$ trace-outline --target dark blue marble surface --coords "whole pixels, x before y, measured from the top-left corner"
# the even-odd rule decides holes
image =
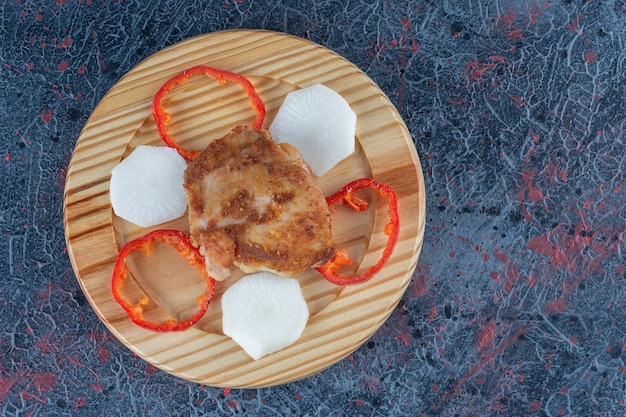
[[[7,0],[0,3],[0,229],[4,238],[0,249],[0,411],[5,415],[155,416],[159,415],[332,416],[620,416],[626,415],[626,189],[626,121],[626,2],[619,0],[313,1],[59,0],[53,1]],[[427,228],[420,262],[399,307],[383,327],[359,350],[324,372],[285,386],[254,390],[219,389],[186,382],[161,371],[139,359],[108,333],[82,295],[66,253],[61,214],[65,173],[77,137],[96,104],[120,77],[149,55],[190,36],[230,28],[262,28],[294,34],[333,49],[365,71],[390,96],[411,131],[423,165],[427,191]]]

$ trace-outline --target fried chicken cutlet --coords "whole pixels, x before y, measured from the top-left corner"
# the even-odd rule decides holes
[[[234,266],[247,273],[264,270],[291,277],[328,260],[334,251],[331,233],[329,209],[322,193],[297,149],[290,145],[277,145],[265,130],[257,131],[238,126],[223,138],[212,141],[202,153],[188,164],[184,177],[184,186],[187,193],[190,239],[206,258],[208,272],[219,280],[227,278]]]

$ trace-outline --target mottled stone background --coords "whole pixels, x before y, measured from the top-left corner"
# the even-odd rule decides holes
[[[4,238],[0,247],[0,410],[4,415],[159,416],[173,415],[310,416],[622,416],[626,414],[625,192],[626,1],[466,0],[409,1],[339,0],[256,1],[4,0],[0,5],[0,229]],[[427,190],[427,226],[421,258],[407,292],[388,322],[360,349],[323,373],[285,386],[254,390],[219,389],[190,383],[164,373],[135,356],[108,333],[84,298],[68,260],[63,232],[62,203],[65,172],[77,137],[96,104],[120,77],[152,53],[194,35],[230,28],[262,28],[289,33],[315,41],[341,54],[362,69],[388,94],[408,125],[422,160]]]

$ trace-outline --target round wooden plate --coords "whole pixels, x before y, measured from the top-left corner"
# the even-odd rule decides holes
[[[77,141],[67,173],[64,201],[64,221],[68,251],[76,276],[90,304],[108,329],[133,352],[160,369],[187,380],[218,387],[253,388],[277,385],[301,379],[327,368],[357,349],[383,324],[400,300],[410,281],[421,250],[425,220],[425,192],[421,166],[409,132],[390,100],[368,76],[342,57],[315,43],[296,37],[270,31],[235,30],[207,34],[184,41],[159,52],[132,69],[106,95],[93,112]],[[357,115],[357,151],[317,181],[327,196],[352,179],[368,176],[393,187],[398,195],[401,227],[399,241],[388,264],[370,281],[356,286],[335,287],[312,270],[299,277],[310,312],[310,318],[300,340],[282,350],[254,361],[235,343],[221,332],[220,296],[241,274],[218,283],[214,300],[204,318],[189,330],[169,333],[151,332],[133,324],[112,297],[110,285],[112,269],[119,249],[124,243],[149,231],[114,216],[109,199],[109,182],[112,168],[140,144],[164,146],[157,134],[151,111],[152,99],[158,88],[168,79],[184,69],[196,65],[206,65],[243,74],[252,82],[267,107],[265,127],[269,125],[288,91],[321,83],[343,95]],[[237,84],[218,85],[213,80],[196,77],[169,94],[166,105],[173,118],[170,133],[187,147],[201,149],[212,139],[220,137],[237,125],[251,123],[255,115],[246,97]],[[134,261],[131,272],[136,291],[145,291],[164,312],[181,318],[194,308],[195,293],[202,290],[197,273],[187,267],[175,252],[164,249],[148,258]],[[386,240],[382,229],[388,220],[385,201],[366,196],[373,201],[365,214],[340,209],[333,216],[333,232],[337,246],[346,247],[361,269],[375,263]],[[172,228],[189,231],[185,217],[155,228]]]

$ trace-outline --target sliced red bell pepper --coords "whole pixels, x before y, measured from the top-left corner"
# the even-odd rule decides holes
[[[255,130],[260,130],[263,124],[265,115],[265,105],[248,79],[236,73],[217,69],[206,66],[196,66],[185,70],[168,80],[157,92],[153,100],[153,115],[155,119],[157,130],[160,136],[167,145],[177,150],[179,154],[189,161],[196,157],[201,152],[197,151],[184,149],[169,135],[166,125],[171,122],[171,116],[167,112],[163,106],[162,100],[176,85],[183,84],[191,77],[197,75],[204,75],[217,80],[220,84],[224,84],[230,81],[240,84],[245,90],[256,113],[256,117],[251,127]]]
[[[326,201],[332,212],[336,206],[346,204],[358,211],[364,211],[367,207],[367,202],[355,196],[355,192],[364,188],[370,188],[374,190],[380,195],[388,199],[388,212],[390,219],[383,230],[388,239],[378,262],[357,276],[344,277],[339,274],[338,269],[342,266],[347,266],[353,263],[344,249],[337,250],[326,264],[314,268],[329,281],[337,285],[345,286],[365,282],[375,275],[389,259],[397,241],[399,233],[399,220],[396,194],[393,189],[370,178],[362,178],[349,183],[334,194],[327,197]]]
[[[133,322],[141,327],[158,332],[184,330],[195,324],[206,312],[214,292],[215,280],[208,275],[205,266],[205,259],[198,249],[192,245],[189,239],[184,233],[174,230],[156,230],[127,243],[120,250],[113,270],[111,286],[114,298],[122,307]],[[170,319],[160,323],[147,320],[143,318],[144,307],[152,303],[146,295],[141,298],[133,305],[121,295],[121,288],[123,281],[127,278],[129,271],[125,261],[127,256],[139,249],[149,256],[155,242],[166,244],[175,249],[182,257],[187,259],[191,265],[195,265],[203,277],[206,283],[206,290],[197,300],[199,307],[198,311],[183,321]]]

